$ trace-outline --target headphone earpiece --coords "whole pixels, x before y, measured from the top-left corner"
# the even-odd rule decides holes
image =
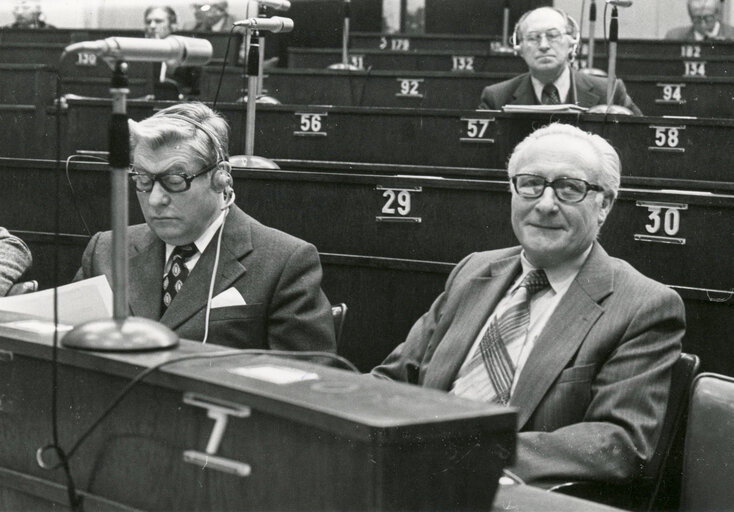
[[[228,195],[232,189],[233,181],[231,174],[230,162],[224,161],[219,163],[211,178],[211,183],[212,187],[215,191],[224,193]]]

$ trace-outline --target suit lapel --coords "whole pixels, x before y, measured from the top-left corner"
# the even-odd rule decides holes
[[[549,319],[544,329],[538,338],[518,379],[510,404],[518,408],[518,428],[522,429],[533,413],[545,394],[576,352],[591,328],[605,311],[598,303],[613,291],[613,274],[608,256],[599,244],[595,244],[586,262]]]
[[[237,207],[233,207],[225,220],[217,276],[213,293],[213,297],[230,287],[248,269],[239,261],[252,250],[251,229],[251,219],[247,216]],[[175,330],[196,313],[205,307],[207,299],[216,252],[218,232],[212,239],[184,284],[181,290],[160,319],[161,323]]]
[[[576,94],[576,104],[582,107],[589,108],[598,104],[602,97],[594,91],[592,83],[582,74],[572,69],[572,79]]]
[[[135,316],[140,316],[156,320],[160,319],[160,312],[162,296],[162,286],[165,250],[165,244],[149,230],[139,241],[132,241],[132,249],[129,261],[129,302],[131,314]]]
[[[423,386],[441,389],[449,389],[458,371],[485,322],[520,270],[520,255],[515,256],[494,262],[489,265],[488,275],[479,276],[471,280],[461,298],[449,328],[441,339],[426,371]]]
[[[524,75],[514,93],[511,104],[522,105],[532,105],[538,103],[532,85],[532,84],[529,72],[528,74]]]

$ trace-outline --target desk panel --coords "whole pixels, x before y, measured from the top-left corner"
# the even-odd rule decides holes
[[[457,399],[442,392],[373,379],[339,370],[268,356],[246,356],[205,360],[222,348],[183,341],[178,349],[162,353],[123,355],[89,354],[60,349],[58,403],[67,404],[58,414],[60,444],[67,449],[140,370],[177,357],[198,355],[202,358],[164,367],[133,389],[69,462],[78,488],[97,497],[133,508],[152,510],[441,510],[453,509],[485,510],[493,497],[500,471],[514,452],[515,411]],[[0,363],[0,389],[4,398],[0,421],[3,488],[19,482],[23,476],[42,480],[33,489],[64,483],[63,472],[42,470],[35,464],[36,449],[49,443],[49,389],[37,383],[51,381],[51,352],[48,339],[4,329],[0,344],[4,356]],[[213,429],[205,406],[218,406],[228,417],[220,441],[203,467],[185,461],[184,451],[203,451]],[[274,367],[314,375],[308,379],[286,385],[234,373]],[[223,471],[215,456],[238,468],[239,473]]]

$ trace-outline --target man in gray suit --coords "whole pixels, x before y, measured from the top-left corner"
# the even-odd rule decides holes
[[[185,103],[166,108],[140,123],[131,123],[132,170],[130,176],[147,223],[130,227],[128,232],[130,277],[129,290],[130,314],[161,321],[181,337],[241,348],[335,351],[335,338],[330,305],[320,287],[322,272],[318,255],[314,246],[287,234],[261,224],[235,206],[228,157],[229,126],[222,117],[201,103]],[[95,234],[86,248],[77,279],[105,274],[112,283],[111,232]]]
[[[685,326],[683,302],[675,292],[641,274],[624,261],[609,256],[596,239],[614,203],[620,183],[620,160],[606,140],[569,125],[552,124],[533,133],[517,146],[508,163],[512,197],[511,223],[521,246],[471,254],[453,269],[442,293],[410,330],[407,338],[372,373],[377,376],[438,389],[469,399],[505,404],[518,408],[517,456],[512,471],[528,484],[544,486],[571,479],[621,483],[636,478],[654,453],[668,398],[672,364],[678,359]]]
[[[729,40],[734,39],[734,27],[724,24],[721,20],[721,6],[722,2],[719,0],[687,0],[687,8],[692,24],[693,25],[674,28],[668,31],[665,36],[666,39],[677,40],[702,41],[705,40]]]
[[[529,72],[516,77],[484,88],[481,95],[479,108],[497,110],[507,105],[574,104],[587,108],[607,103],[607,79],[579,73],[569,65],[577,50],[579,34],[578,24],[562,10],[551,7],[542,7],[526,13],[518,20],[513,37],[513,46],[526,62]],[[643,115],[627,93],[623,81],[617,78],[612,103],[627,108],[633,115]]]

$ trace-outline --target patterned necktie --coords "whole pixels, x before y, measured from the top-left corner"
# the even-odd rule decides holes
[[[553,105],[560,104],[561,102],[558,90],[553,83],[544,86],[541,97],[542,104],[547,105]]]
[[[524,343],[529,323],[529,303],[532,296],[550,286],[544,270],[537,269],[529,272],[511,296],[505,310],[493,317],[480,342],[477,350],[468,364],[462,367],[452,389],[454,394],[468,398],[499,403],[505,405],[509,402],[515,367],[508,351],[509,346]]]
[[[171,257],[171,265],[169,270],[163,280],[162,314],[168,308],[176,295],[180,290],[189,273],[189,271],[185,264],[187,260],[197,253],[197,247],[192,243],[186,245],[174,247]]]

